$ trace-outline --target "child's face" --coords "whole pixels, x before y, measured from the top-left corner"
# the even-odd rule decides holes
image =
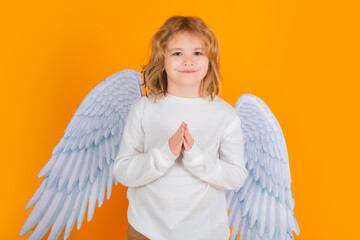
[[[174,87],[185,87],[190,88],[199,89],[200,84],[206,75],[208,70],[209,60],[205,53],[205,45],[203,41],[199,38],[195,36],[191,36],[188,32],[181,32],[175,34],[168,43],[167,48],[165,52],[165,70],[167,74],[168,84],[168,88],[171,84]],[[188,73],[186,70],[192,71]]]

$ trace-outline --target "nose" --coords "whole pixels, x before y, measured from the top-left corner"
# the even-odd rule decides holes
[[[193,61],[192,56],[185,56],[184,61],[184,65],[187,66],[193,66],[194,65]]]

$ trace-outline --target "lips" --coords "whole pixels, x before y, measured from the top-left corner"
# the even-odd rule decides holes
[[[193,73],[197,71],[194,70],[185,70],[180,72],[184,73]]]

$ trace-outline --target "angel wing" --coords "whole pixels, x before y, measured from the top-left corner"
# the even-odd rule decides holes
[[[118,181],[113,177],[113,163],[119,148],[126,119],[132,103],[138,98],[143,96],[141,84],[142,76],[137,70],[126,69],[112,75],[97,85],[83,100],[73,116],[60,141],[53,150],[51,158],[41,170],[37,177],[46,176],[26,206],[25,210],[35,204],[34,208],[22,227],[20,235],[25,234],[38,224],[28,239],[41,239],[52,225],[51,231],[48,239],[57,239],[66,225],[63,238],[67,239],[71,232],[75,221],[77,218],[77,230],[81,227],[89,199],[87,221],[91,221],[97,200],[99,208],[103,203],[106,187],[106,197],[110,198],[113,180],[116,186]]]
[[[294,201],[291,188],[291,179],[288,156],[285,140],[280,126],[275,117],[266,104],[259,98],[253,95],[247,94],[243,94],[238,100],[235,105],[235,109],[242,122],[242,128],[244,136],[244,147],[245,163],[249,174],[242,187],[238,190],[226,191],[227,206],[230,210],[229,217],[229,227],[233,226],[231,240],[237,239],[239,231],[241,228],[240,240],[247,239],[267,239],[274,239],[278,240],[293,239],[292,231],[299,235],[300,231],[293,211],[294,205]]]

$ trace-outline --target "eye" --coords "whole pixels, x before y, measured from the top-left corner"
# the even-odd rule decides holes
[[[183,53],[180,52],[176,52],[171,55],[177,56],[181,56],[179,55]],[[195,52],[194,54],[198,56],[200,56],[204,54],[201,52]]]

